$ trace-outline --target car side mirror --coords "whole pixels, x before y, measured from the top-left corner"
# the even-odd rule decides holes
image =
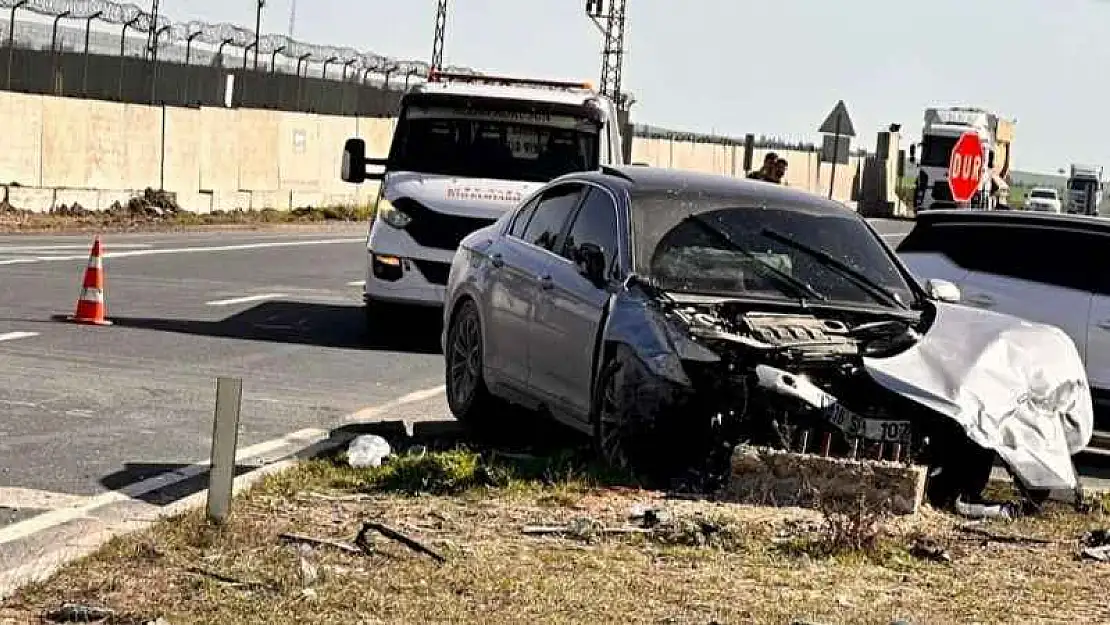
[[[582,243],[576,248],[575,261],[581,274],[594,284],[599,286],[605,284],[606,280],[605,272],[606,270],[606,260],[604,250],[596,244],[592,243]]]
[[[927,290],[931,298],[941,301],[953,303],[959,302],[961,298],[961,293],[958,287],[954,284],[948,281],[939,279],[929,279],[927,282]]]
[[[366,154],[366,145],[365,140],[358,138],[349,138],[344,145],[341,172],[341,178],[344,182],[359,184],[369,179],[378,181],[384,177],[384,172],[378,173],[367,173],[367,166],[372,165],[385,166],[385,159],[367,159]]]
[[[351,138],[345,142],[342,161],[341,178],[344,182],[358,184],[366,181],[366,145],[364,140],[359,138]]]

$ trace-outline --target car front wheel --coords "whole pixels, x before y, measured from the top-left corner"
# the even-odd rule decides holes
[[[468,425],[480,425],[493,420],[493,401],[482,375],[483,359],[481,324],[476,304],[471,300],[467,300],[452,318],[445,347],[446,351],[446,391],[449,408],[455,417]]]

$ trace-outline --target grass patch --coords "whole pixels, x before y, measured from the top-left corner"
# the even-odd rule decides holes
[[[958,529],[967,522],[927,509],[917,517],[889,520],[867,545],[832,539],[826,513],[665,499],[661,493],[629,487],[569,454],[545,457],[507,456],[461,448],[398,456],[380,468],[350,469],[339,458],[310,461],[267,479],[237,500],[230,521],[223,527],[211,527],[199,512],[161,522],[146,530],[111,542],[95,555],[64,569],[50,581],[29,587],[0,607],[0,621],[31,622],[68,601],[115,609],[115,624],[164,618],[171,623],[486,623],[678,622],[785,623],[797,618],[830,623],[889,623],[894,617],[917,623],[1108,622],[1110,613],[1104,599],[1110,566],[1079,561],[1074,543],[1080,532],[1110,523],[1103,509],[1081,516],[1058,506],[1040,518],[982,524],[990,531],[1055,539],[1051,544],[1012,544],[969,537]],[[443,564],[378,534],[367,554],[353,554],[334,547],[304,547],[279,539],[281,533],[294,533],[350,543],[367,519],[391,527],[445,556]],[[911,555],[910,544],[925,535],[950,552],[951,562],[932,562]],[[534,525],[563,530],[529,536],[521,530]],[[653,530],[613,534],[608,529],[630,527]]]

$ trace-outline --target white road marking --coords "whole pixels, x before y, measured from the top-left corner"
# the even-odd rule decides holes
[[[38,336],[40,334],[36,332],[17,331],[0,334],[0,342],[9,341]]]
[[[288,296],[282,293],[267,293],[228,299],[209,301],[205,303],[209,306],[227,306],[280,298]]]
[[[31,509],[50,510],[80,506],[92,497],[32,489],[9,487],[0,487],[0,507],[15,509]]]
[[[91,250],[91,244],[84,244],[82,245],[44,245],[0,246],[0,254],[29,253],[58,251],[75,250]],[[151,244],[132,244],[112,243],[111,247],[117,249],[147,249],[153,247]]]
[[[203,460],[178,470],[123,487],[119,490],[90,497],[79,504],[50,511],[7,526],[0,529],[0,545],[27,538],[41,532],[87,516],[94,511],[111,504],[125,502],[203,474],[208,468],[210,460]],[[236,455],[237,464],[291,445],[307,447],[327,439],[331,435],[327,430],[318,428],[307,428],[277,438],[240,449]],[[445,386],[440,386],[413,392],[380,405],[360,410],[345,418],[344,422],[363,420],[394,410],[404,405],[419,402],[443,394]]]
[[[881,233],[880,236],[884,238],[888,238],[903,237],[908,235],[908,233]]]
[[[366,242],[364,237],[357,238],[342,238],[311,240],[285,241],[264,242],[229,245],[129,250],[118,252],[107,252],[103,254],[103,258],[126,258],[144,256],[195,253],[212,253],[217,252],[322,245],[358,242]],[[12,259],[0,260],[0,265],[28,264],[42,262],[82,260],[88,259],[87,253],[78,255],[54,256],[32,256]]]
[[[364,286],[366,281],[362,280],[349,282],[348,281],[347,286],[358,287]]]

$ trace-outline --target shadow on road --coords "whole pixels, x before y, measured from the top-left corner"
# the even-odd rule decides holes
[[[380,350],[432,354],[440,352],[439,335],[442,324],[439,310],[412,310],[393,327],[371,334],[367,329],[362,305],[327,304],[289,301],[274,301],[263,303],[219,321],[110,316],[114,326],[214,337],[308,345],[331,348]]]
[[[102,478],[99,483],[112,491],[122,491],[131,486],[155,478],[162,478],[172,482],[174,473],[186,469],[190,465],[178,464],[136,463],[126,463],[123,468]],[[208,472],[205,471],[197,475],[172,483],[165,487],[145,493],[138,494],[135,499],[150,504],[163,506],[207,488]],[[236,478],[258,467],[247,465],[236,465],[235,470]]]

